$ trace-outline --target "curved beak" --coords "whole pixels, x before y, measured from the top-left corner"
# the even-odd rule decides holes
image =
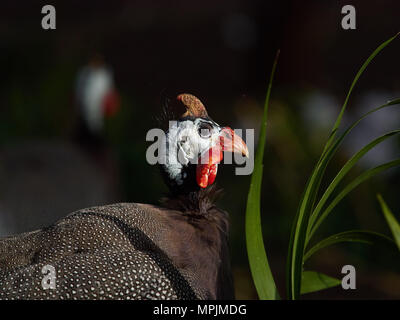
[[[235,153],[239,153],[248,158],[249,158],[249,152],[247,146],[240,136],[235,133],[230,127],[225,127],[221,129],[220,138],[220,144],[221,146],[223,151],[226,151]]]
[[[196,173],[196,177],[198,185],[202,188],[205,188],[213,183],[216,177],[218,163],[222,162],[223,156],[223,151],[226,151],[235,153],[239,153],[249,158],[249,152],[247,147],[245,143],[240,136],[236,135],[232,129],[228,127],[224,127],[221,131],[219,137],[219,143],[218,143],[207,151],[199,158],[199,162],[197,166]]]

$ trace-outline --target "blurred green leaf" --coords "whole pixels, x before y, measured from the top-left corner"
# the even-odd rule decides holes
[[[319,291],[340,285],[341,284],[341,280],[334,278],[318,272],[312,271],[304,271],[302,274],[301,290],[301,294],[311,293],[314,292]]]
[[[339,233],[335,234],[324,239],[319,242],[306,252],[304,256],[304,261],[308,260],[310,257],[318,251],[324,248],[338,243],[345,242],[356,242],[368,244],[376,244],[386,246],[391,246],[395,247],[395,243],[388,237],[382,234],[375,232],[363,230],[352,230]]]
[[[272,83],[279,55],[278,50],[272,69],[270,78],[265,102],[258,147],[256,154],[253,174],[252,174],[246,209],[246,218],[245,223],[247,252],[251,271],[253,279],[259,298],[265,300],[265,299],[272,300],[279,299],[279,295],[275,283],[268,261],[264,245],[262,231],[260,207],[260,199],[263,170],[263,161],[266,136],[267,114]]]
[[[400,225],[387,205],[381,196],[381,195],[378,194],[377,196],[381,206],[384,215],[393,235],[398,248],[400,251]]]

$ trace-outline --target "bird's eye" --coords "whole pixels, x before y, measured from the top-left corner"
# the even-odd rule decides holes
[[[212,130],[212,126],[208,123],[205,122],[201,123],[198,129],[199,135],[203,138],[209,138],[211,135]]]

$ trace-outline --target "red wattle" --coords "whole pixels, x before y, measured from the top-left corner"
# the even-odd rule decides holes
[[[218,164],[217,166],[217,164],[213,164],[210,168],[209,172],[208,181],[208,185],[210,185],[214,183],[217,173]]]
[[[198,185],[202,188],[206,188],[208,185],[209,172],[209,168],[208,165],[198,165],[196,171],[196,178]]]
[[[207,151],[209,152],[204,153],[199,159],[196,170],[196,180],[198,184],[201,188],[205,188],[210,185],[214,183],[216,177],[217,171],[218,163],[222,161],[223,157],[223,153],[220,146],[214,146]]]

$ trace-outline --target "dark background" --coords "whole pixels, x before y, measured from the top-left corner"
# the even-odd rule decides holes
[[[28,231],[48,225],[72,211],[83,207],[124,201],[156,203],[166,190],[156,168],[146,163],[146,131],[156,125],[154,119],[161,112],[161,97],[166,92],[190,92],[202,99],[214,121],[234,128],[255,128],[257,134],[271,65],[277,49],[281,49],[270,109],[263,187],[262,218],[267,252],[282,295],[284,290],[284,270],[290,229],[302,191],[343,102],[354,75],[364,61],[377,46],[400,31],[400,1],[390,1],[126,1],[1,1],[0,9],[0,236]],[[400,298],[400,256],[385,248],[346,243],[323,250],[306,265],[306,269],[320,271],[339,278],[342,265],[353,264],[357,271],[357,290],[347,291],[337,288],[303,296],[307,298],[375,299]],[[100,144],[83,143],[77,135],[78,115],[74,100],[74,90],[77,73],[95,53],[101,53],[114,73],[115,84],[121,98],[121,108],[117,114],[107,119]],[[363,228],[391,235],[375,199],[380,191],[398,219],[400,210],[399,191],[400,169],[393,169],[360,186],[341,203],[324,224],[318,237],[353,228]],[[248,268],[244,230],[245,207],[250,176],[234,176],[234,166],[227,166],[218,172],[218,183],[226,192],[218,204],[230,213],[232,222],[231,243],[237,298],[252,299],[257,297]],[[368,110],[400,96],[399,60],[400,39],[397,39],[374,60],[356,86],[344,120],[345,125]],[[346,141],[327,172],[326,185],[349,157],[371,139],[400,125],[400,111],[394,108],[369,117]],[[354,178],[361,170],[399,157],[399,139],[394,138],[371,152],[349,176]],[[57,30],[41,29],[41,8],[46,3],[56,7]],[[348,3],[356,7],[357,30],[341,29],[341,8]]]

